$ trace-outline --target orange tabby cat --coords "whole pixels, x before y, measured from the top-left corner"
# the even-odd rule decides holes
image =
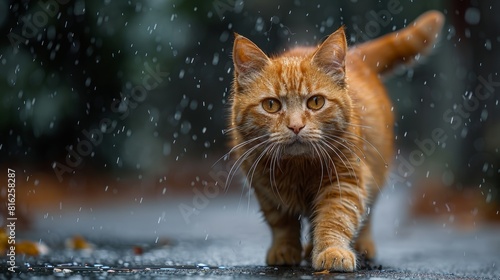
[[[237,34],[234,42],[233,57],[235,72],[232,97],[231,134],[234,147],[231,151],[238,155],[235,168],[241,166],[260,203],[262,211],[272,231],[272,244],[267,254],[267,264],[272,265],[299,265],[302,259],[301,217],[307,217],[311,224],[312,243],[306,245],[305,253],[315,270],[355,271],[357,260],[355,250],[369,258],[374,258],[375,250],[371,236],[369,210],[385,180],[393,153],[393,122],[392,105],[378,76],[398,63],[411,61],[413,57],[431,47],[443,24],[443,14],[433,11],[423,15],[406,28],[347,50],[346,40],[343,27],[333,33],[317,48],[302,47],[293,49],[278,56],[270,58],[248,39]]]

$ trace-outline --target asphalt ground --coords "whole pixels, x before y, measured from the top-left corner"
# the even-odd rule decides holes
[[[102,279],[106,278],[123,279],[170,279],[175,278],[198,279],[263,279],[267,278],[328,279],[500,279],[500,226],[482,224],[465,229],[456,223],[451,212],[445,223],[414,218],[406,212],[411,199],[409,191],[388,188],[381,195],[374,211],[374,235],[378,249],[377,259],[371,263],[362,262],[362,267],[354,273],[338,273],[322,274],[314,272],[305,262],[299,267],[266,267],[265,255],[270,242],[270,232],[260,215],[258,205],[251,194],[244,193],[240,196],[219,194],[215,197],[202,199],[195,194],[180,197],[132,198],[128,201],[118,203],[110,202],[96,206],[80,205],[61,205],[57,208],[36,214],[33,231],[18,233],[17,240],[32,240],[47,247],[48,253],[37,257],[16,256],[16,273],[9,273],[5,256],[0,266],[4,277],[11,279]],[[84,240],[86,249],[76,250],[71,248],[76,235]]]

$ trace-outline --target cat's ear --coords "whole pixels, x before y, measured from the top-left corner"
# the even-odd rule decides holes
[[[263,69],[266,65],[270,63],[270,60],[266,54],[258,47],[252,42],[248,39],[236,33],[235,34],[235,39],[233,49],[233,61],[235,69],[236,76],[239,81],[244,80],[251,79]]]
[[[321,44],[313,55],[312,62],[315,65],[331,76],[336,80],[341,83],[343,83],[345,79],[345,59],[347,51],[347,44],[344,29],[345,28],[341,27],[332,34]]]

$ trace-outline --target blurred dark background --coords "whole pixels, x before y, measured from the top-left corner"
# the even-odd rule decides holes
[[[446,14],[446,24],[438,47],[429,57],[419,60],[415,68],[398,70],[386,80],[396,111],[397,158],[389,185],[395,186],[441,185],[453,190],[479,189],[485,203],[498,200],[500,169],[500,112],[498,102],[500,79],[497,72],[500,64],[500,4],[496,1],[410,1],[406,0],[374,1],[244,1],[240,0],[182,1],[95,1],[42,0],[38,1],[1,1],[0,9],[0,165],[17,169],[29,178],[33,172],[41,172],[59,182],[91,174],[115,177],[127,176],[188,189],[201,178],[206,178],[214,163],[227,151],[227,138],[224,134],[232,76],[231,53],[234,31],[251,39],[268,53],[277,53],[290,46],[301,44],[315,45],[339,27],[345,24],[351,45],[404,27],[426,10],[435,9]],[[447,139],[424,151],[415,141],[431,140],[437,128]]]

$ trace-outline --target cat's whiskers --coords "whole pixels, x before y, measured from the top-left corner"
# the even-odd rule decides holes
[[[278,185],[276,181],[276,164],[277,162],[279,170],[282,172],[280,165],[280,156],[282,151],[281,147],[283,146],[276,144],[275,143],[276,149],[275,151],[273,148],[273,153],[271,157],[270,173],[270,177],[271,189],[284,205],[285,203],[279,192]]]
[[[334,152],[344,165],[347,169],[348,171],[352,171],[355,170],[346,154],[336,146],[331,144],[325,140],[321,138],[320,142],[324,145],[326,146]],[[342,144],[338,143],[335,139],[332,139],[327,136],[324,137],[327,138],[327,139],[335,142],[340,145]],[[352,153],[353,153],[350,149],[346,147],[346,149]],[[349,166],[346,162],[346,160],[349,164]],[[354,153],[354,155],[358,156]]]
[[[332,166],[333,166],[337,180],[337,184],[339,184],[339,195],[341,200],[342,195],[342,191],[339,180],[340,176],[353,176],[358,185],[360,181],[355,169],[351,161],[347,155],[340,149],[335,145],[325,140],[330,140],[346,149],[357,158],[359,159],[359,156],[350,148],[334,138],[326,134],[322,134],[318,131],[317,133],[312,132],[310,133],[311,143],[317,143],[323,150],[330,160]],[[335,162],[331,156],[327,149],[332,151],[335,155],[341,162],[347,170],[348,172],[347,174],[339,173]],[[344,141],[348,144],[350,144],[349,140],[338,137],[340,139]],[[362,198],[361,194],[359,193],[359,189],[357,189],[358,198]],[[333,186],[333,184],[330,177],[330,182]],[[367,164],[364,161],[363,164]]]
[[[381,154],[380,152],[374,145],[364,138],[354,133],[343,130],[331,129],[328,130],[336,132],[344,133],[347,135],[353,136],[368,144],[370,147],[374,149],[379,156],[383,161],[385,166],[389,166],[388,165],[384,158]],[[362,153],[363,157],[363,159],[366,159],[366,156],[362,150],[356,145],[346,137],[339,137],[341,136],[331,134],[330,137],[335,138],[352,146]],[[372,180],[375,184],[378,190],[381,191],[381,187],[375,179],[374,175],[370,171],[370,176]],[[368,164],[358,156],[360,160],[365,166],[369,168],[369,164]],[[345,147],[353,153],[356,154],[355,152],[350,149],[346,146]],[[336,142],[340,144],[342,143]]]
[[[342,197],[341,188],[340,179],[335,162],[331,156],[326,149],[322,145],[318,145],[318,147],[322,150],[324,155],[325,155],[325,159],[329,161],[333,167],[334,173],[335,171],[335,176],[337,181],[337,185],[339,190],[339,194],[340,200]],[[329,174],[329,180],[331,185],[334,185],[332,181],[332,177],[330,171]],[[316,196],[318,196],[319,192],[319,189],[318,191]],[[327,167],[329,167],[328,161],[327,163]]]
[[[325,133],[324,137],[331,141],[333,141],[337,144],[345,148],[346,149],[358,158],[362,159],[360,158],[366,159],[366,155],[362,149],[361,149],[346,137],[341,137],[333,134],[329,135]],[[360,152],[361,156],[354,151],[351,147]]]
[[[360,202],[364,200],[364,196],[360,193],[360,184],[362,183],[356,172],[356,170],[349,159],[347,157],[342,151],[333,145],[330,144],[326,142],[324,144],[333,149],[338,151],[346,157],[346,161],[348,162],[349,166],[345,165],[345,161],[344,164],[348,171],[348,174],[345,174],[345,175],[350,176],[354,176],[355,181],[358,188],[355,188],[356,193]],[[353,151],[348,148],[349,151],[356,156],[357,159],[360,159]],[[368,166],[365,162],[360,160],[364,166],[368,167]],[[337,142],[336,140],[332,139],[332,140]],[[359,173],[363,174],[365,173],[361,172]],[[338,174],[340,175],[344,175],[344,174]],[[372,177],[374,179],[373,174]],[[365,183],[367,182],[362,182]],[[340,196],[341,198],[341,193]]]
[[[314,152],[317,153],[319,159],[321,171],[320,182],[318,187],[318,191],[320,190],[322,185],[324,173],[323,160],[322,156],[318,150],[318,149],[313,141],[310,144]]]
[[[324,162],[327,173],[330,183],[331,185],[332,183],[333,176],[332,173],[336,170],[334,169],[330,169],[329,167],[330,165],[334,165],[334,161],[332,157],[331,157],[323,146],[319,143],[315,143],[315,145],[321,153],[322,157],[322,161]],[[334,175],[337,176],[337,174]]]
[[[250,189],[253,182],[253,177],[256,171],[257,167],[264,156],[266,156],[267,162],[266,160],[265,167],[269,162],[270,170],[270,177],[271,189],[275,195],[276,195],[284,205],[285,203],[280,194],[278,188],[275,177],[275,164],[279,159],[279,144],[275,143],[270,137],[269,141],[270,145],[265,147],[257,157],[252,164],[248,170],[246,177]]]
[[[230,184],[231,184],[232,180],[235,175],[237,170],[240,168],[243,163],[250,155],[254,151],[263,145],[267,144],[270,140],[268,139],[262,142],[261,142],[245,151],[235,162],[230,169],[228,177],[226,181],[226,193],[228,189]]]
[[[260,135],[262,136],[255,137],[248,140],[242,142],[236,145],[232,148],[225,154],[216,161],[212,166],[212,168],[220,162],[221,160],[225,160],[229,158],[231,153],[253,142],[261,139],[267,136],[268,135]]]
[[[233,126],[222,130],[222,132],[225,136],[226,135],[232,131],[240,127],[238,126]]]
[[[352,122],[344,122],[345,125],[349,126],[362,128],[369,129],[373,129],[373,127],[365,125],[350,123]]]
[[[260,161],[264,156],[274,145],[272,142],[270,146],[265,147],[263,151],[261,151],[260,155],[256,158],[248,170],[246,177],[248,181],[249,185],[249,188],[251,188],[254,174],[258,164]]]
[[[347,174],[341,173],[339,174],[337,171],[337,176],[346,176],[344,175],[350,176],[354,176],[357,182],[358,180],[357,175],[353,166],[351,162],[347,156],[337,147],[335,145],[331,145],[331,144],[324,140],[321,140],[321,144],[332,151],[340,160],[348,172]]]
[[[287,137],[279,133],[274,132],[269,135],[270,139],[272,143],[277,145],[277,149],[278,151],[276,154],[276,158],[275,160],[277,164],[279,170],[282,171],[281,164],[281,158],[283,151],[282,147],[285,145],[289,144],[289,137]]]
[[[327,138],[330,140],[335,142],[340,145],[344,147],[353,154],[357,157],[364,166],[369,168],[369,163],[365,162],[366,158],[366,156],[362,150],[349,140],[347,138],[334,135],[325,135],[325,138]],[[372,180],[380,192],[381,188],[378,183],[375,179],[374,175],[370,171],[370,176]],[[352,146],[356,149],[361,152],[363,156],[362,157],[363,159],[354,151],[350,148],[342,143],[342,142],[346,143],[348,145]]]
[[[321,174],[320,181],[316,195],[316,198],[319,194],[323,183],[324,172],[324,168],[328,168],[329,165],[328,160],[325,156],[325,152],[321,150],[321,146],[320,148],[319,145],[314,142],[311,142],[311,145],[316,153],[317,153],[319,158],[321,169]],[[332,177],[331,172],[328,171],[328,175],[330,183],[331,185],[332,183]],[[325,163],[325,167],[323,165],[324,161]]]
[[[370,142],[366,139],[361,136],[349,131],[333,129],[326,129],[328,130],[345,134],[351,136],[355,137],[367,144],[376,151],[376,152],[380,158],[384,163],[387,167],[388,164],[385,159],[377,148]],[[343,138],[342,138],[340,139],[345,139]],[[338,135],[337,137],[339,137]]]
[[[347,146],[348,145],[351,145],[356,148],[362,153],[363,153],[360,149],[355,145],[347,139],[333,135],[332,136],[326,135],[323,136],[328,140],[332,141],[336,144],[343,147],[349,151],[352,155],[356,157],[355,161],[361,161],[366,167],[366,163],[363,159],[367,159],[365,158],[367,157],[363,154],[363,158],[362,160],[361,158],[357,153]],[[337,147],[336,148],[344,157],[349,164],[349,168],[348,166],[346,166],[350,172],[350,175],[354,175],[351,173],[355,170],[352,164],[352,163],[346,155]],[[358,179],[355,173],[356,180],[359,180]],[[341,142],[347,143],[345,144],[348,144],[346,145]],[[331,145],[334,147],[337,145]],[[344,164],[345,166],[345,161]]]

